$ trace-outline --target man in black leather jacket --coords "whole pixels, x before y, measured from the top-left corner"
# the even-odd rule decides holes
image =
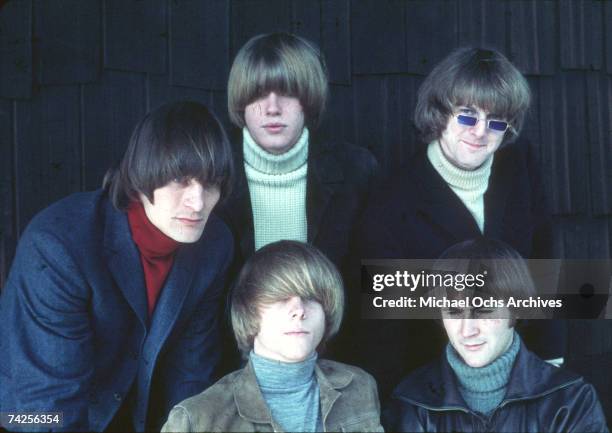
[[[444,259],[464,259],[468,260],[444,261],[445,266],[451,266],[453,272],[469,269],[487,269],[486,298],[504,300],[506,306],[495,308],[443,308],[441,312],[443,325],[449,340],[445,352],[439,360],[417,370],[404,379],[393,393],[391,402],[383,415],[383,425],[387,431],[428,432],[466,431],[501,432],[608,432],[606,421],[594,387],[578,375],[546,363],[527,349],[514,329],[517,317],[522,316],[518,311],[507,306],[509,297],[529,297],[536,293],[525,263],[516,252],[500,241],[481,240],[467,241],[452,247],[443,254]],[[457,292],[450,288],[451,295],[457,298]],[[458,296],[465,300],[465,292]],[[458,270],[456,263],[465,268]]]

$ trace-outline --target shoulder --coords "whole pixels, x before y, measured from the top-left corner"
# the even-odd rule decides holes
[[[317,365],[328,381],[336,388],[341,388],[349,386],[364,386],[376,390],[376,380],[368,373],[358,367],[326,359],[320,359],[317,363]]]
[[[80,256],[92,248],[96,248],[100,245],[105,223],[105,206],[112,206],[105,198],[105,194],[101,190],[93,192],[76,193],[54,203],[40,212],[30,221],[19,242],[18,251],[25,251],[28,255],[34,250],[44,255],[47,250],[58,260],[67,254],[60,254],[61,250],[69,251],[74,250],[75,257]],[[119,212],[113,208],[113,212]]]
[[[175,406],[171,411],[165,424],[161,431],[210,431],[215,423],[215,418],[222,415],[226,417],[237,413],[237,408],[234,402],[233,385],[237,377],[243,370],[238,370],[225,376],[213,385],[204,391],[183,401]]]
[[[495,154],[492,170],[495,172],[503,169],[524,172],[531,172],[535,170],[539,170],[540,164],[540,160],[536,149],[530,141],[522,138],[514,142],[508,144],[499,149]]]
[[[34,232],[44,231],[67,236],[78,237],[79,234],[89,229],[89,225],[97,220],[99,215],[100,205],[105,201],[105,193],[101,190],[96,191],[76,193],[70,195],[52,204],[37,214],[31,221],[28,226],[27,231]]]
[[[373,154],[366,148],[355,145],[347,142],[335,141],[316,141],[312,143],[312,156],[311,161],[316,164],[329,165],[331,170],[334,165],[342,167],[347,177],[367,178],[376,175],[379,169],[379,165]]]
[[[538,400],[538,411],[546,419],[559,423],[559,427],[554,426],[549,430],[586,431],[605,431],[606,421],[602,407],[595,388],[581,377],[570,372],[566,377],[574,379],[565,384],[552,388],[550,392],[541,396]],[[562,367],[560,374],[564,375]]]
[[[444,389],[441,387],[442,381],[440,366],[441,358],[420,367],[403,378],[393,391],[392,395],[392,399],[412,400],[418,400],[423,398],[443,395]]]
[[[376,190],[369,207],[375,210],[379,211],[383,209],[391,214],[395,214],[399,211],[414,207],[422,200],[423,196],[427,192],[424,186],[431,185],[431,181],[434,176],[439,176],[427,159],[425,152],[419,152],[411,157],[406,163],[396,168],[391,172],[384,176],[385,179]]]

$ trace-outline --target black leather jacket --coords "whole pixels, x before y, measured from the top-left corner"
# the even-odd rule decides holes
[[[604,415],[594,388],[581,377],[564,369],[551,366],[532,353],[522,344],[512,371],[506,396],[489,417],[473,411],[467,406],[460,393],[457,380],[444,354],[440,360],[423,367],[404,379],[394,392],[389,406],[383,414],[383,425],[386,431],[429,432],[608,432]]]

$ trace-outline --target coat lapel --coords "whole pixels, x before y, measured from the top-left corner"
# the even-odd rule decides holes
[[[491,177],[489,182],[489,186],[484,197],[485,227],[484,232],[487,237],[491,238],[502,239],[504,218],[508,201],[508,196],[511,189],[512,183],[516,181],[514,173],[511,173],[509,167],[514,164],[504,164],[505,151],[502,149],[496,153],[491,172]]]
[[[121,290],[127,301],[138,317],[142,325],[146,328],[148,321],[147,301],[144,276],[138,250],[132,239],[126,214],[115,209],[109,200],[106,204],[106,228],[104,234],[104,241],[105,255],[108,267],[117,285]]]
[[[152,318],[149,339],[160,347],[167,338],[170,331],[173,329],[191,287],[194,274],[195,264],[196,247],[199,243],[194,244],[183,244],[177,251],[172,269],[168,276],[154,310]]]
[[[412,179],[419,183],[418,187],[420,198],[417,204],[417,210],[428,216],[434,223],[458,241],[477,237],[481,235],[480,231],[473,217],[461,200],[452,190],[435,170],[426,156],[420,159],[421,163],[415,167]]]
[[[316,238],[319,229],[322,222],[322,218],[329,204],[337,185],[344,183],[344,174],[341,166],[335,158],[333,154],[324,147],[320,149],[312,145],[310,149],[308,161],[307,192],[307,237],[309,242],[313,242]]]
[[[244,167],[244,160],[241,146],[234,151],[234,160],[236,161],[235,174],[235,181],[232,194],[226,205],[227,209],[226,215],[234,219],[232,222],[232,227],[236,232],[237,238],[241,240],[239,247],[242,257],[249,257],[254,251],[254,225],[251,204],[250,195]]]

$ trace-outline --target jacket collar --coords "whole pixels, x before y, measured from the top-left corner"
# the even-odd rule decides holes
[[[307,196],[306,202],[307,206],[308,241],[313,242],[317,238],[319,227],[321,226],[322,218],[338,185],[343,184],[345,179],[342,165],[338,159],[331,145],[318,142],[314,142],[311,147],[308,159]]]
[[[126,213],[115,209],[109,199],[105,203],[106,224],[104,235],[104,241],[105,255],[109,269],[125,298],[137,316],[143,327],[149,326],[146,292],[143,271],[138,250],[132,238]],[[156,341],[163,343],[177,318],[188,292],[192,279],[197,246],[200,242],[182,245],[177,250],[173,266],[164,285],[151,319],[149,334]]]
[[[482,235],[473,217],[461,200],[446,183],[430,163],[424,150],[415,160],[414,166],[410,167],[410,181],[416,183],[419,196],[416,204],[417,210],[430,217],[433,221],[437,225],[458,241],[478,237]],[[484,205],[485,219],[484,236],[497,238],[501,235],[506,199],[511,187],[513,174],[509,172],[509,165],[507,161],[507,149],[501,149],[496,153],[491,170],[488,188],[484,196]]]
[[[466,412],[471,412],[460,393],[457,379],[443,354],[438,363],[433,363],[410,375],[397,387],[393,394],[394,398],[406,400],[416,405],[435,410],[460,410]],[[501,406],[513,401],[521,401],[537,398],[582,380],[579,376],[564,369],[555,367],[546,363],[527,349],[522,341],[521,346],[510,375],[507,393],[500,405]]]
[[[144,281],[144,275],[137,248],[132,239],[126,212],[116,210],[109,200],[104,200],[105,209],[104,246],[104,252],[109,269],[122,293],[145,329],[148,325],[148,316],[146,292]]]
[[[239,415],[244,419],[253,423],[273,425],[276,432],[283,429],[274,422],[269,409],[260,390],[251,361],[249,360],[245,367],[238,374],[233,384],[232,388],[234,399]],[[334,404],[341,394],[341,390],[350,384],[353,379],[353,373],[347,370],[336,369],[331,365],[317,361],[315,369],[320,395],[321,414],[324,423]]]

